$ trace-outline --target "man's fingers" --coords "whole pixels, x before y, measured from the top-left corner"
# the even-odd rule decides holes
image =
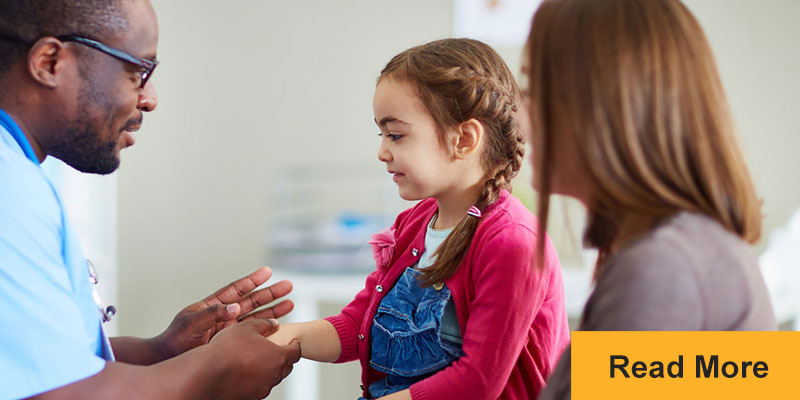
[[[264,305],[267,305],[275,300],[285,296],[291,292],[293,288],[291,281],[283,280],[263,289],[251,293],[237,301],[242,307],[242,314],[248,313]],[[276,318],[285,314],[270,316],[270,318]]]
[[[203,300],[210,305],[224,303],[229,303],[238,302],[240,299],[265,282],[271,277],[273,271],[268,267],[262,267],[247,276],[233,282],[218,290],[218,291]]]
[[[299,341],[293,340],[287,346],[282,346],[286,356],[286,360],[289,363],[285,363],[282,371],[282,375],[281,380],[285,379],[293,370],[293,365],[298,362],[301,356],[301,349]]]
[[[291,361],[291,364],[298,362],[301,356],[301,347],[299,341],[293,340],[286,346],[284,346],[287,352],[287,356],[289,361]]]
[[[284,367],[282,377],[281,376],[281,381],[287,377],[289,376],[293,369],[293,364],[288,364]]]
[[[279,321],[272,319],[252,319],[247,321],[240,323],[240,325],[245,325],[258,332],[262,336],[266,337],[277,331],[279,327]]]
[[[211,329],[219,323],[223,323],[231,320],[235,321],[239,315],[241,308],[238,304],[234,303],[235,304],[218,304],[210,306],[202,310],[187,315],[189,326],[193,326],[203,330]]]
[[[261,310],[259,310],[240,319],[243,320],[247,320],[256,318],[259,319],[276,319],[286,315],[294,309],[294,303],[290,300],[285,300],[271,307]]]

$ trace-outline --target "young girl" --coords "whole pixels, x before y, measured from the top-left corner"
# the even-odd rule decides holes
[[[539,232],[534,216],[509,193],[512,178],[517,174],[523,159],[524,142],[515,120],[521,96],[512,75],[500,57],[488,45],[469,39],[444,39],[410,49],[394,57],[380,74],[373,102],[375,118],[382,138],[378,156],[394,179],[402,199],[423,201],[400,214],[391,228],[372,237],[378,269],[367,277],[366,286],[340,314],[314,322],[284,325],[271,339],[281,344],[299,340],[304,358],[330,362],[361,361],[364,398],[411,399],[534,399],[569,339],[562,278],[555,250],[545,236],[545,257],[536,255]]]

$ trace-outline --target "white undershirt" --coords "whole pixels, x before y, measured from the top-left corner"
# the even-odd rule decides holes
[[[416,267],[418,269],[423,269],[429,267],[434,263],[435,259],[432,258],[434,253],[451,232],[453,228],[437,230],[433,228],[435,222],[438,214],[434,214],[427,227],[424,243],[426,249],[422,254]]]

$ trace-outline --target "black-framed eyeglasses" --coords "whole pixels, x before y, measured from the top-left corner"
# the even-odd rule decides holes
[[[87,38],[75,35],[63,35],[55,38],[63,42],[72,42],[81,44],[87,46],[111,56],[141,68],[144,70],[140,72],[140,88],[144,88],[147,82],[151,76],[155,68],[159,64],[158,60],[141,59],[133,56],[126,52],[104,44],[100,42]],[[15,35],[2,32],[0,32],[0,39],[27,46],[31,46],[31,43]]]
[[[74,35],[56,36],[55,38],[63,42],[72,42],[81,44],[99,51],[123,61],[127,62],[143,69],[140,73],[140,88],[144,88],[147,82],[150,78],[154,70],[159,63],[159,60],[153,60],[138,58],[126,52],[91,39]]]

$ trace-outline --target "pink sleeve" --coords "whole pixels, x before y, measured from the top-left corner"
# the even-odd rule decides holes
[[[546,268],[536,269],[533,264],[535,236],[526,226],[512,225],[504,228],[493,237],[480,244],[474,255],[472,277],[475,287],[475,296],[470,305],[469,319],[466,324],[462,349],[465,355],[443,370],[426,379],[411,386],[411,396],[413,400],[452,398],[463,399],[494,399],[500,396],[526,342],[533,317],[542,305],[547,291]]]
[[[341,354],[336,363],[341,363],[351,361],[358,358],[357,347],[359,330],[368,307],[373,290],[378,281],[379,271],[375,270],[369,275],[366,280],[365,288],[361,290],[349,304],[345,306],[340,314],[324,318],[334,326],[338,334],[341,345]]]

